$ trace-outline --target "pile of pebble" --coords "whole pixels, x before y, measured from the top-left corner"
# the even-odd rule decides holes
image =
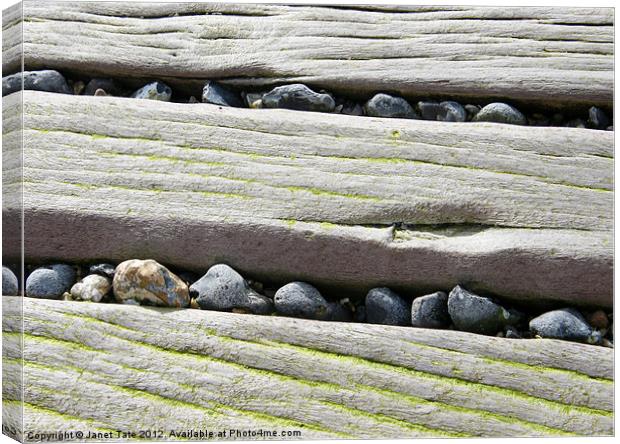
[[[574,308],[564,308],[532,316],[512,308],[506,308],[492,298],[477,295],[458,285],[448,293],[441,291],[415,298],[411,301],[384,287],[371,289],[363,301],[352,301],[347,298],[330,302],[311,284],[303,282],[291,282],[277,289],[267,289],[259,282],[246,280],[230,266],[223,264],[213,265],[201,278],[189,272],[174,273],[156,261],[132,259],[115,266],[111,264],[96,264],[89,267],[55,264],[32,269],[26,279],[25,296],[35,298],[115,303],[223,311],[247,314],[270,315],[275,314],[292,317],[327,321],[356,322],[437,329],[450,329],[509,338],[554,338],[613,347],[613,314],[598,310],[582,314]],[[2,290],[4,295],[18,295],[18,279],[8,267],[2,267]]]
[[[282,108],[294,110],[389,118],[417,119],[450,122],[491,122],[520,125],[577,127],[612,131],[614,125],[604,111],[595,106],[588,108],[587,115],[577,116],[567,116],[558,112],[547,115],[540,113],[525,115],[513,106],[499,102],[489,103],[482,106],[478,104],[461,104],[455,101],[436,101],[426,100],[418,101],[413,107],[405,98],[380,92],[361,104],[323,91],[316,92],[303,84],[292,84],[275,87],[271,91],[255,92],[247,91],[237,92],[215,81],[206,81],[202,93],[201,102],[231,107],[268,108]],[[86,83],[81,80],[66,80],[58,71],[52,70],[23,72],[23,81],[24,89],[80,95],[115,96],[164,101],[171,101],[173,97],[172,88],[160,81],[151,82],[134,91],[128,90],[112,79],[94,78]],[[17,73],[3,78],[3,96],[22,89],[22,73]],[[201,103],[195,96],[187,98],[183,97],[179,100],[186,103]]]

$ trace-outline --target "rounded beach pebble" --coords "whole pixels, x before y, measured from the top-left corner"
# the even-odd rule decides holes
[[[331,95],[323,93],[316,93],[305,85],[301,84],[292,84],[283,86],[277,87],[262,96],[261,103],[262,107],[267,108],[283,108],[295,110],[326,112],[332,112],[335,107],[335,101]]]
[[[13,93],[22,89],[22,78],[23,80],[23,90],[34,90],[67,94],[73,94],[72,90],[67,83],[65,79],[58,71],[52,70],[42,70],[40,71],[26,71],[15,74],[2,78],[2,92],[3,96]]]
[[[75,271],[72,266],[61,264],[57,264],[46,267],[36,268],[28,277],[26,281],[26,296],[35,298],[50,299],[60,299],[64,293],[70,289],[75,280]]]
[[[74,284],[70,292],[73,299],[86,301],[99,302],[109,293],[112,288],[112,283],[111,279],[95,274],[86,276],[81,282]]]
[[[117,302],[126,303],[131,300],[141,304],[147,304],[159,306],[180,307],[187,307],[189,303],[189,293],[187,285],[179,278],[162,265],[151,259],[143,260],[134,259],[123,262],[117,266],[113,281],[113,291]]]
[[[515,108],[507,104],[499,102],[495,102],[487,105],[480,110],[473,118],[472,121],[477,122],[490,122],[510,124],[521,125],[526,125],[527,121],[524,115]]]
[[[411,308],[406,300],[388,288],[383,287],[371,289],[368,293],[365,300],[367,322],[375,324],[392,325],[401,325],[399,326],[409,325],[411,320]]]
[[[274,297],[274,304],[278,313],[288,316],[311,319],[324,320],[330,315],[328,304],[317,289],[308,283],[300,282],[292,282],[278,289]]]
[[[364,106],[364,108],[366,115],[374,117],[399,118],[417,119],[419,117],[411,105],[404,99],[400,97],[391,96],[383,93],[379,93],[372,97]]]
[[[217,264],[210,267],[206,274],[190,286],[190,293],[196,300],[201,309],[208,310],[226,311],[236,308],[242,308],[249,309],[255,307],[262,312],[264,305],[268,303],[261,298],[250,299],[249,295],[260,296],[252,290],[246,280],[237,272],[231,267],[225,264]]]
[[[14,273],[8,268],[3,266],[2,269],[2,295],[9,296],[14,296],[18,294],[18,280]]]
[[[488,335],[495,335],[498,331],[502,331],[506,325],[514,325],[520,320],[520,316],[515,313],[510,312],[489,298],[480,296],[470,292],[460,286],[456,286],[450,293],[448,299],[448,311],[455,326],[458,330]]]
[[[427,328],[447,328],[450,324],[450,317],[448,311],[448,295],[444,292],[439,291],[434,293],[416,298],[413,301],[411,311],[411,322],[414,327]]]
[[[547,312],[531,320],[529,326],[531,332],[544,338],[552,338],[596,344],[600,343],[602,338],[600,332],[594,330],[586,321],[578,311],[570,308],[566,308]]]

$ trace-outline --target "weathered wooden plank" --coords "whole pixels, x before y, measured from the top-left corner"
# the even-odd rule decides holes
[[[168,430],[230,427],[232,420],[240,428],[283,428],[303,430],[303,437],[322,437],[509,436],[543,436],[559,434],[607,435],[613,433],[613,385],[611,373],[593,378],[594,364],[575,371],[573,357],[583,354],[611,370],[614,355],[610,349],[550,340],[510,340],[453,332],[433,332],[420,329],[325,322],[188,310],[174,310],[25,299],[24,306],[25,422],[40,427],[52,419],[59,424],[80,421],[79,427],[125,430],[152,428]],[[9,344],[18,342],[19,336],[10,332],[20,326],[19,298],[7,298],[4,327]],[[3,357],[9,375],[19,370],[18,351],[8,346]],[[441,337],[448,348],[435,346],[432,336]],[[86,408],[97,400],[98,409]],[[444,371],[446,363],[452,366],[449,374]],[[530,359],[543,364],[532,366]]]
[[[447,289],[458,283],[516,300],[562,301],[583,305],[611,306],[612,249],[611,244],[613,135],[607,132],[562,128],[531,128],[492,124],[453,124],[395,119],[360,118],[280,110],[221,109],[216,106],[160,103],[116,98],[78,97],[24,92],[24,198],[26,223],[26,257],[30,260],[124,260],[129,257],[153,257],[167,263],[201,272],[212,263],[224,261],[251,275],[272,282],[303,278],[328,288],[348,288],[360,293],[375,285],[388,285],[408,292]],[[5,138],[18,148],[20,132],[13,129],[21,120],[13,107],[18,98],[6,97]],[[8,250],[4,255],[17,257],[19,251]]]
[[[409,98],[436,96],[470,99],[508,98],[519,103],[543,105],[592,105],[611,106],[613,86],[613,10],[609,8],[437,8],[419,7],[376,10],[268,5],[160,4],[147,7],[117,3],[25,2],[24,37],[24,60],[26,69],[52,68],[90,75],[96,74],[123,77],[159,77],[196,94],[200,79],[219,79],[243,87],[268,86],[283,82],[303,82],[341,93],[363,96],[382,90],[395,91]],[[3,72],[16,72],[21,55],[10,38],[4,42]],[[18,18],[6,17],[5,29],[18,25]]]

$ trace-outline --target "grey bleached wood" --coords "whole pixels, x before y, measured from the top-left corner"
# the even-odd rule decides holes
[[[420,7],[368,10],[314,6],[171,4],[143,6],[112,3],[26,2],[25,6],[24,35],[24,60],[26,69],[54,68],[83,74],[141,78],[159,77],[196,95],[203,79],[219,79],[241,87],[271,86],[283,82],[303,82],[332,91],[363,96],[382,90],[395,91],[409,98],[432,96],[485,100],[503,98],[522,103],[552,106],[589,105],[611,106],[613,86],[613,8],[438,8]],[[14,40],[4,41],[4,74],[19,70],[20,54]],[[19,25],[19,18],[6,14],[4,29]]]
[[[215,262],[226,262],[253,277],[275,283],[304,278],[328,291],[345,288],[360,296],[372,286],[387,285],[409,294],[450,288],[458,283],[516,301],[561,301],[575,305],[612,306],[612,193],[613,133],[567,128],[542,128],[489,124],[464,124],[355,117],[290,111],[237,109],[114,98],[75,97],[28,91],[24,93],[24,157],[25,253],[28,261],[58,260],[79,261],[103,259],[119,261],[132,257],[151,257],[168,264],[201,272]],[[19,148],[18,94],[5,98],[5,139]],[[18,249],[3,252],[9,258],[18,258]],[[8,213],[4,223],[14,223]]]
[[[351,437],[358,438],[436,436],[541,436],[560,434],[608,435],[613,433],[613,350],[552,340],[510,340],[453,332],[444,332],[410,328],[336,323],[191,310],[174,310],[99,304],[23,299],[24,334],[25,415],[26,431],[54,422],[61,425],[76,422],[76,427],[135,431],[143,428],[168,430],[237,428],[300,429],[304,438]],[[7,343],[3,358],[8,377],[19,370],[18,330],[20,323],[19,299],[5,297],[3,327]],[[7,409],[16,394],[9,391]],[[87,408],[96,400],[97,409]]]

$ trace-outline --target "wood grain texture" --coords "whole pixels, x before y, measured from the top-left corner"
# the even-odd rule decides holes
[[[494,124],[449,124],[438,122],[368,118],[277,110],[237,109],[114,98],[75,97],[28,91],[24,93],[24,198],[27,260],[124,260],[130,257],[153,257],[159,261],[203,273],[213,263],[226,262],[248,275],[275,283],[304,278],[328,290],[347,288],[361,295],[373,286],[386,285],[408,293],[450,289],[457,283],[519,301],[557,301],[610,307],[612,303],[612,191],[613,133],[579,129],[522,127]],[[18,147],[20,120],[17,95],[5,98],[5,138]],[[8,251],[6,257],[19,256],[19,251]]]
[[[23,55],[26,69],[54,68],[83,74],[149,78],[156,76],[196,95],[204,79],[218,79],[240,87],[271,86],[285,82],[304,82],[316,87],[356,96],[366,96],[382,90],[393,91],[411,99],[434,96],[462,99],[508,99],[520,104],[552,106],[611,106],[613,93],[613,8],[531,8],[429,7],[339,8],[312,6],[180,4],[129,5],[121,3],[24,2],[25,6]],[[15,39],[4,39],[4,74],[18,71],[21,55]],[[6,13],[4,30],[20,24],[19,17]]]
[[[252,428],[303,430],[302,438],[385,438],[429,436],[502,436],[609,435],[613,433],[613,350],[552,340],[511,340],[454,332],[440,332],[415,328],[348,324],[190,310],[174,310],[99,304],[23,299],[24,340],[25,431],[72,425],[83,430],[190,429]],[[20,318],[19,298],[6,298],[3,331],[7,340],[3,358],[8,378],[20,368],[18,349]],[[4,409],[14,405],[10,392]]]

